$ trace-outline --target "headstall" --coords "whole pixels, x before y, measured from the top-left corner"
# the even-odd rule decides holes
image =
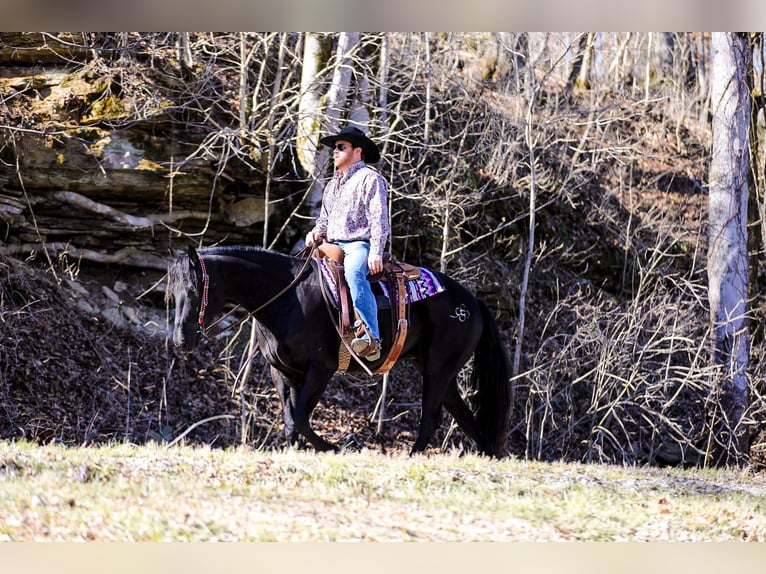
[[[227,313],[215,321],[205,329],[204,320],[206,309],[208,304],[209,284],[210,280],[202,255],[197,251],[197,257],[201,268],[203,284],[203,289],[200,301],[199,314],[198,319],[199,331],[204,334],[211,330],[216,328],[243,306],[237,305]],[[300,271],[288,285],[270,299],[257,308],[249,312],[227,328],[229,328],[240,323],[264,309],[296,285],[308,268],[312,260],[311,255],[305,257],[305,261]],[[316,247],[309,252],[313,253]]]
[[[202,273],[203,289],[200,304],[198,322],[200,329],[204,330],[204,319],[206,308],[208,304],[209,284],[209,276],[207,273],[205,264],[202,256],[198,252],[198,261],[199,261]]]

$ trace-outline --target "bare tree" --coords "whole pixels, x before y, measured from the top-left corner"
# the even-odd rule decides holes
[[[314,176],[320,169],[318,158],[318,130],[315,126],[321,113],[320,107],[320,101],[322,94],[317,78],[322,70],[322,46],[320,35],[316,33],[305,33],[303,54],[300,99],[298,114],[296,142],[296,152],[298,158],[305,171]]]
[[[764,54],[763,33],[751,34],[751,46],[754,62],[750,69],[753,98],[750,139],[751,151],[750,191],[748,207],[749,215],[749,250],[751,265],[751,293],[766,295],[766,267],[760,264],[766,253],[766,199],[763,192],[766,187],[766,175],[764,168],[763,146],[761,145],[758,128],[761,111],[766,109],[766,100],[763,93],[766,88],[766,78],[763,72]],[[754,343],[764,341],[764,329],[753,330]]]
[[[749,136],[751,105],[748,71],[752,63],[747,35],[728,33],[714,33],[712,37],[713,53],[712,68],[713,141],[710,171],[708,275],[711,327],[715,359],[722,368],[716,391],[718,397],[711,432],[723,453],[723,462],[741,464],[747,453],[747,441],[743,417],[749,402],[749,386],[747,374],[749,359],[748,290],[747,218],[749,155]]]

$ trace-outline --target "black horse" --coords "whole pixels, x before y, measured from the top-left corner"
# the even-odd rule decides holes
[[[281,398],[286,436],[292,444],[302,435],[319,451],[336,450],[334,446],[315,433],[310,426],[310,416],[339,364],[339,336],[335,326],[337,319],[324,300],[320,282],[324,280],[315,260],[307,265],[306,260],[259,248],[230,246],[193,250],[177,258],[170,266],[168,296],[175,299],[174,344],[188,353],[194,349],[202,333],[228,302],[235,302],[254,314],[259,347],[270,366],[272,380]],[[412,449],[413,454],[426,448],[440,422],[442,404],[483,454],[498,457],[505,455],[510,413],[509,365],[496,323],[486,305],[453,279],[433,271],[445,288],[442,293],[409,305],[409,329],[400,358],[412,359],[423,377],[422,408],[418,435]],[[471,385],[476,394],[475,414],[461,396],[457,383],[457,374],[473,355]],[[373,370],[382,363],[392,342],[392,329],[389,310],[379,312],[383,352],[379,360],[369,365]],[[347,371],[362,370],[353,360]]]

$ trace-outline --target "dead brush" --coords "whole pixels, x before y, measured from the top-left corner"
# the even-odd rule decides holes
[[[523,435],[526,457],[547,460],[559,459],[617,463],[696,464],[705,461],[709,437],[710,401],[717,372],[709,356],[706,288],[703,279],[666,272],[660,264],[662,257],[652,255],[638,274],[637,288],[629,300],[621,302],[587,282],[576,283],[551,312],[538,347],[531,359],[531,365],[518,381],[517,392],[523,399],[515,432]]]

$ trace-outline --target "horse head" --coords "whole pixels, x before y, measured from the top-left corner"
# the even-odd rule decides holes
[[[202,273],[199,256],[194,248],[190,246],[188,254],[176,258],[169,268],[169,283],[166,297],[169,302],[171,296],[175,303],[175,309],[173,333],[173,341],[176,346],[185,352],[190,352],[194,350],[199,340],[202,330],[199,320],[202,295]]]

